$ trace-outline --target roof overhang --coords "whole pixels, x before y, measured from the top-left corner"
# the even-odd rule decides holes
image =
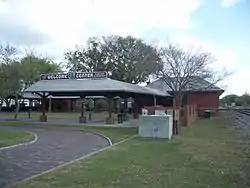
[[[154,96],[171,97],[169,93],[142,86],[131,84],[115,80],[107,78],[90,78],[86,79],[61,79],[41,80],[35,83],[25,90],[25,92],[36,93],[36,94],[47,93],[53,96],[119,96],[128,95],[132,96],[137,95],[149,95]]]

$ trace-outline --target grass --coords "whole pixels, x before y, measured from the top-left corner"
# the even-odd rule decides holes
[[[248,188],[246,173],[249,167],[249,154],[247,142],[228,125],[227,121],[220,119],[202,120],[189,127],[182,129],[181,137],[171,141],[159,140],[148,140],[135,138],[104,151],[85,160],[79,161],[52,173],[46,174],[18,185],[15,187],[32,188],[41,188],[45,187],[52,188],[64,188],[68,187],[81,188],[160,188],[242,188]]]
[[[34,139],[34,135],[33,135],[29,133],[22,132],[18,132],[10,131],[0,130],[0,148],[3,147],[9,146],[21,143],[24,143],[30,141]]]
[[[80,112],[65,113],[59,112],[61,113],[52,112],[54,113],[46,113],[48,119],[78,119],[80,115]],[[104,112],[96,113],[92,112],[92,120],[105,120],[106,117],[108,117],[108,112]],[[3,118],[9,119],[14,117],[14,113],[12,112],[7,112],[9,113],[4,112],[0,112],[0,119]],[[34,119],[39,119],[39,118],[41,114],[40,112],[32,112],[31,114],[31,118]],[[28,118],[28,112],[22,112],[18,114],[18,118]],[[89,112],[85,112],[85,115],[88,119],[89,115]],[[114,117],[114,114],[113,115]]]

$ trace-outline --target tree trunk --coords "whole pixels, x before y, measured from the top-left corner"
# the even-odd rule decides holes
[[[22,101],[18,99],[19,95],[16,95],[15,100],[15,110],[14,119],[17,119],[18,118],[18,114],[20,109],[20,101]]]
[[[6,107],[10,107],[10,105],[11,99],[6,98],[5,100],[4,98],[5,104],[6,102]]]
[[[0,113],[2,108],[3,102],[5,100],[2,99],[0,99],[1,103],[0,101]]]
[[[177,116],[176,114],[174,109],[173,115],[174,123],[174,129],[173,133],[176,135],[179,135],[180,133],[180,124],[181,116],[180,118],[181,113],[182,101],[182,94],[178,92],[179,93],[177,93],[174,95],[173,106],[176,110],[176,108],[177,108],[179,112],[178,111],[179,117],[177,120]]]

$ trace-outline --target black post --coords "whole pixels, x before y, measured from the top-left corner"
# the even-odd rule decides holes
[[[112,115],[111,106],[111,99],[109,97],[108,102],[108,109],[109,117],[111,120]]]
[[[29,99],[29,112],[28,110],[29,114],[28,112],[28,117],[30,120],[31,116],[31,111],[32,99]]]
[[[157,104],[157,100],[155,95],[153,96],[154,98],[154,106],[158,105]]]
[[[42,100],[42,115],[45,116],[45,109],[46,111],[45,102],[45,97],[43,95]]]
[[[81,104],[81,117],[84,117],[84,102],[82,98],[81,101],[82,99]]]
[[[111,104],[112,96],[107,96],[108,102],[108,117],[106,117],[106,124],[114,124],[114,120],[112,116],[112,109]]]
[[[93,120],[92,119],[92,110],[93,110],[91,105],[89,105],[88,106],[89,112],[89,121]],[[90,100],[94,100],[91,98],[90,97],[89,102],[88,104],[90,103]],[[91,109],[90,107],[91,106]]]
[[[81,104],[81,116],[79,118],[79,123],[86,123],[86,117],[84,115],[84,110],[85,100],[85,96],[81,96],[80,98],[81,102],[80,100]]]
[[[51,113],[52,109],[52,99],[53,98],[49,97],[49,113]]]
[[[127,100],[127,96],[125,96],[124,99],[123,112],[124,114],[123,115],[124,119],[122,120],[127,121],[127,105],[128,101]]]
[[[47,116],[45,115],[46,107],[45,102],[46,96],[44,91],[41,99],[42,101],[42,115],[40,117],[40,121],[43,122],[47,122]]]
[[[89,109],[89,121],[93,120],[92,119],[92,111],[91,113],[92,109]]]
[[[133,115],[134,119],[138,119],[139,117],[139,109],[138,98],[134,97],[133,110],[134,115],[133,113]]]

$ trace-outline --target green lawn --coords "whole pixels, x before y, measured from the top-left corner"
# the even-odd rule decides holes
[[[34,139],[34,135],[28,133],[22,132],[6,131],[0,130],[0,148],[3,147],[9,146],[21,143],[24,143],[30,141]]]
[[[78,119],[80,115],[80,112],[65,113],[59,112],[61,113],[52,112],[54,113],[46,113],[46,114],[48,117],[48,119]],[[92,112],[92,120],[105,120],[106,117],[108,117],[108,112],[104,112],[96,113]],[[0,118],[12,118],[14,117],[14,113],[10,112],[8,113],[4,112],[0,112]],[[40,117],[41,113],[37,112],[33,112],[32,114],[31,112],[31,118],[36,119],[38,119]],[[18,114],[18,118],[28,118],[28,112],[22,112]],[[85,115],[88,119],[89,115],[89,112],[85,112]],[[112,115],[115,116],[115,114]]]
[[[250,187],[246,183],[246,172],[249,168],[249,150],[245,150],[249,146],[245,139],[241,137],[238,133],[235,133],[225,120],[219,119],[213,120],[202,120],[191,126],[186,128],[182,128],[181,137],[175,139],[171,141],[159,140],[148,140],[135,138],[118,145],[93,156],[85,160],[79,161],[55,172],[44,175],[19,185],[16,187],[31,188],[46,188],[64,188],[68,187],[77,188],[161,188],[242,188]],[[108,135],[110,131],[104,130]]]

